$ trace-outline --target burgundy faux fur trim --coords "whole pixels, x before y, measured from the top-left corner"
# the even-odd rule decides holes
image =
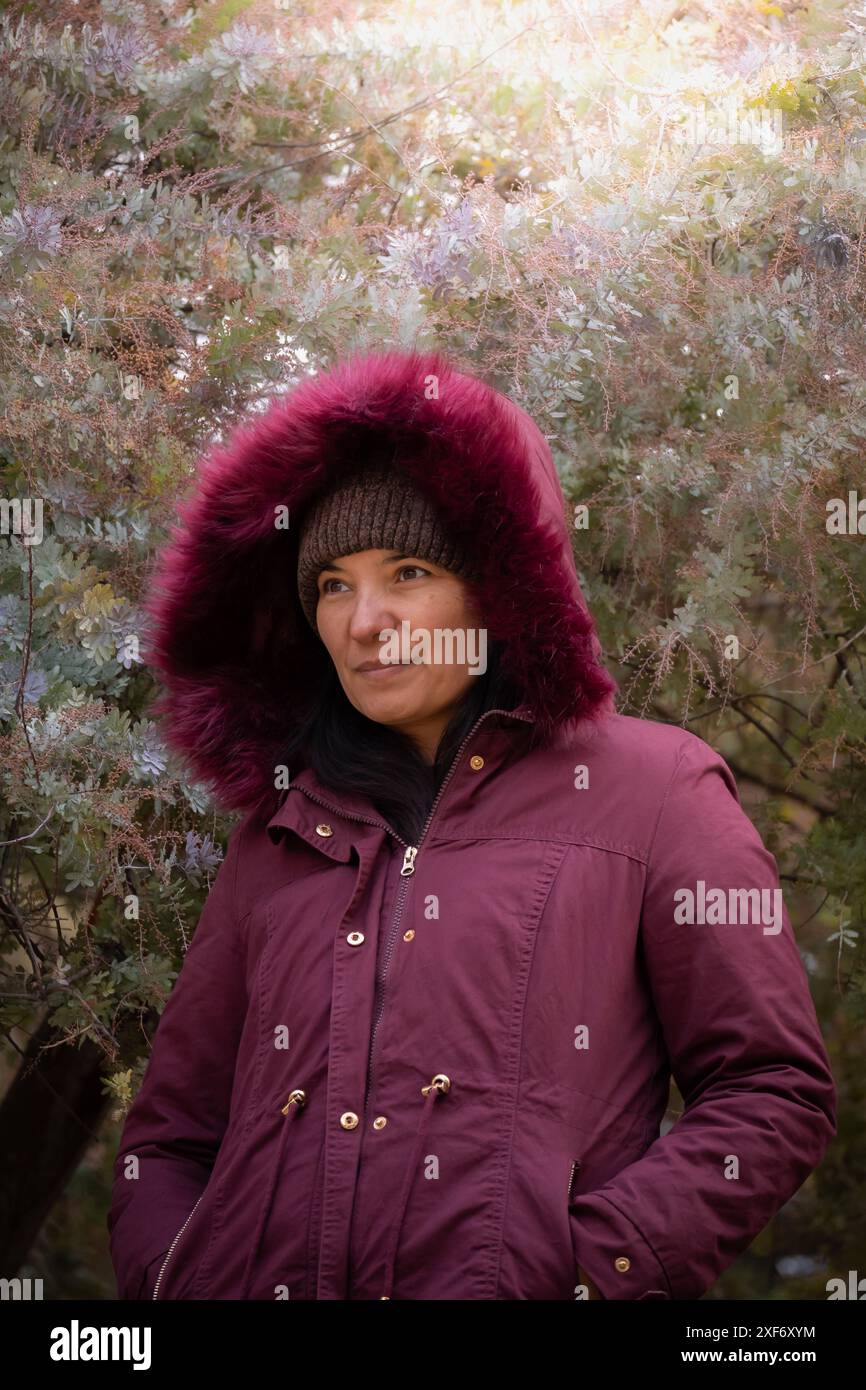
[[[193,494],[180,506],[180,522],[157,557],[144,607],[150,623],[145,658],[164,686],[153,709],[167,744],[182,755],[225,810],[248,810],[274,797],[274,769],[293,716],[311,697],[329,656],[304,619],[296,589],[297,539],[303,509],[338,470],[369,444],[377,455],[382,447],[440,510],[444,524],[471,548],[480,578],[471,586],[487,619],[488,637],[507,643],[508,669],[545,732],[568,719],[591,716],[609,706],[615,683],[600,664],[598,643],[579,588],[561,488],[548,444],[526,411],[482,381],[459,371],[440,353],[392,351],[354,355],[296,386],[202,457]],[[289,529],[274,525],[279,508],[288,508]]]

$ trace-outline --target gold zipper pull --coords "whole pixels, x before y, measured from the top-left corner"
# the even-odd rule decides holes
[[[292,1104],[297,1104],[300,1108],[307,1104],[307,1097],[306,1092],[301,1089],[295,1089],[290,1094],[287,1102],[285,1106],[281,1108],[282,1115],[288,1115],[289,1109]]]
[[[414,873],[414,862],[417,852],[417,847],[409,846],[405,851],[403,863],[401,870],[401,876],[408,876]]]
[[[438,1093],[446,1094],[451,1089],[451,1082],[449,1077],[445,1074],[437,1074],[432,1078],[431,1083],[421,1087],[421,1093],[426,1096],[432,1089]]]

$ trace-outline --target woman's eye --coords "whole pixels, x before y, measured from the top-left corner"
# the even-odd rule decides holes
[[[417,575],[423,576],[431,573],[427,569],[419,565],[404,565],[396,572],[398,577],[402,576],[408,573],[411,579]],[[319,594],[323,595],[338,591],[331,588],[330,586],[343,584],[344,582],[334,577],[330,577],[323,580]]]

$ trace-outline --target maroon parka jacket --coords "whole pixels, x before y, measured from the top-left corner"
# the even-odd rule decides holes
[[[562,492],[547,442],[523,409],[436,354],[391,352],[352,358],[300,385],[208,454],[159,565],[149,602],[165,736],[226,808],[241,813],[155,1036],[147,1072],[123,1129],[107,1226],[120,1299],[575,1299],[580,1263],[607,1299],[698,1299],[808,1178],[835,1132],[835,1089],[801,958],[782,902],[775,863],[740,806],[728,766],[705,742],[680,728],[617,715],[578,583]],[[336,794],[304,767],[284,769],[280,743],[319,679],[328,654],[301,614],[295,583],[298,510],[365,445],[401,445],[399,463],[478,558],[476,591],[492,638],[502,638],[523,704],[482,715],[457,754],[415,847],[405,844],[366,797]],[[685,1113],[661,1135],[672,1073]]]

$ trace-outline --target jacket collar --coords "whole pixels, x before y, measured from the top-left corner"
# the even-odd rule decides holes
[[[368,824],[388,833],[394,832],[369,798],[360,793],[334,790],[321,782],[311,768],[305,766],[291,781],[276,812],[267,823],[266,830],[273,843],[278,844],[282,830],[292,830],[329,857],[340,862],[350,862],[353,843],[362,826]],[[486,710],[475,723],[461,746],[461,753],[480,727],[515,728],[538,723],[527,702],[509,710]],[[328,827],[332,834],[322,834],[318,829],[319,825]]]

